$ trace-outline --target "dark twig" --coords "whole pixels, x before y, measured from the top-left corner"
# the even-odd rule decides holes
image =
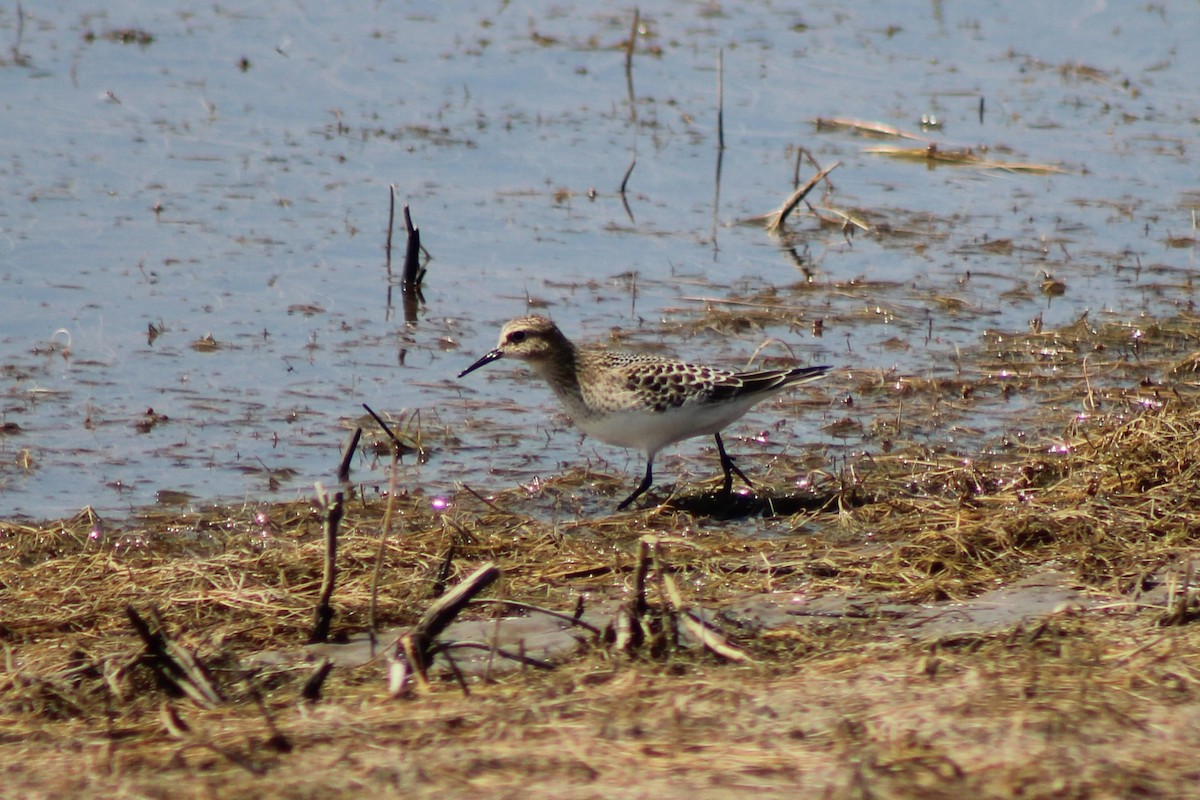
[[[639,542],[638,557],[635,575],[635,613],[640,617],[645,614],[649,606],[646,596],[646,581],[651,561],[651,548],[658,542],[654,537],[644,536]]]
[[[250,676],[248,686],[249,694],[261,715],[267,728],[271,734],[266,743],[267,747],[279,752],[292,752],[293,746],[288,738],[278,726],[265,702],[261,692],[253,682],[253,676]]]
[[[628,202],[626,192],[629,179],[636,165],[636,157],[631,162],[626,171],[621,182],[619,192],[623,205],[632,223],[636,224],[635,220]]]
[[[464,697],[468,697],[471,693],[465,676],[452,655],[447,649],[442,649],[441,654],[462,692]]]
[[[498,656],[529,666],[545,670],[552,670],[556,668],[553,663],[521,653],[515,653],[488,643],[464,641],[444,644],[437,647],[435,652],[442,653],[454,649],[477,649],[486,650]]]
[[[628,181],[636,165],[636,158],[631,160],[631,162],[626,171],[621,182],[619,192],[623,199],[625,199]]]
[[[811,164],[819,171],[819,166],[812,159],[806,148],[802,147],[798,147],[796,153],[796,159],[793,172],[793,185],[794,189],[799,187],[800,183],[800,171],[805,157],[808,156]]]
[[[267,774],[266,768],[253,762],[230,749],[222,747],[210,741],[193,741],[185,744],[175,753],[172,759],[168,764],[168,769],[178,766],[183,753],[191,749],[200,749],[207,750],[224,758],[233,764],[245,770],[256,777],[261,777]]]
[[[457,552],[457,547],[455,543],[451,543],[444,555],[433,583],[431,587],[431,596],[436,598],[444,594]]]
[[[356,428],[344,447],[337,474],[338,481],[341,485],[349,482],[350,466],[363,432],[360,426]]]
[[[331,600],[334,591],[337,571],[336,562],[338,530],[343,513],[344,491],[335,492],[331,501],[318,484],[318,499],[326,511],[324,531],[325,537],[325,556],[322,582],[318,604],[315,612],[314,627],[307,643],[312,644],[327,642],[333,616]]]
[[[305,682],[301,692],[302,698],[308,702],[314,703],[320,700],[322,689],[325,681],[334,666],[330,659],[325,658],[314,668]]]
[[[170,694],[187,697],[203,708],[214,708],[222,702],[222,698],[209,677],[207,670],[201,661],[182,647],[167,639],[161,631],[152,630],[149,625],[130,604],[125,611],[134,628],[146,647],[147,654],[144,662],[153,670],[161,686]]]
[[[518,515],[498,505],[493,501],[485,497],[465,483],[461,485],[466,491],[488,507],[497,512],[512,517],[518,517]]]
[[[641,647],[651,634],[650,623],[646,617],[649,607],[645,594],[647,577],[650,567],[651,537],[645,536],[640,540],[635,575],[635,588],[632,606],[624,605],[616,618],[612,634],[614,645],[618,650],[630,652]]]
[[[367,404],[363,404],[363,408],[368,412],[392,442],[394,449],[400,449],[400,443],[398,439],[384,420]]]
[[[402,306],[405,323],[410,326],[415,326],[419,318],[419,313],[420,303],[424,302],[423,293],[419,287],[412,290],[402,289]]]
[[[394,226],[395,210],[395,192],[396,188],[394,184],[389,184],[389,210],[386,243],[385,247],[386,259],[386,267],[390,279],[391,273],[392,243]]]
[[[558,619],[576,626],[580,627],[597,636],[601,634],[601,630],[595,626],[582,620],[578,616],[557,611],[536,605],[510,600],[498,598],[479,598],[471,601],[475,604],[494,604],[527,611],[531,611]]]

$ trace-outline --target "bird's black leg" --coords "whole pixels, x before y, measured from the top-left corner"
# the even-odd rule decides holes
[[[725,450],[721,436],[717,433],[715,439],[721,462],[724,473],[723,494],[727,495],[731,493],[732,485],[732,476],[735,472],[747,486],[753,489],[753,485],[742,471],[737,467],[732,458],[728,456]]]
[[[652,484],[652,471],[653,457],[648,459],[645,475],[641,483],[633,493],[618,505],[617,510],[623,510],[628,507],[631,503],[649,489]]]

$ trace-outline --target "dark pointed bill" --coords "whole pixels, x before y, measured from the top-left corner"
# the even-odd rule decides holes
[[[473,364],[458,374],[457,378],[461,378],[477,369],[503,357],[503,352],[497,348],[487,353]]]

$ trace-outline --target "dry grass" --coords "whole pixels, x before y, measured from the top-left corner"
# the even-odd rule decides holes
[[[400,700],[388,700],[384,667],[335,668],[316,704],[299,699],[308,668],[256,674],[240,666],[253,653],[302,644],[310,631],[323,556],[321,511],[303,504],[151,517],[110,530],[89,514],[41,527],[0,523],[0,646],[0,735],[7,761],[0,796],[257,797],[393,796],[718,797],[766,790],[826,797],[1200,797],[1200,638],[1189,566],[1200,544],[1200,412],[1192,406],[1194,370],[1177,350],[1195,351],[1195,331],[1181,322],[1139,337],[1139,372],[1147,372],[1148,338],[1160,337],[1158,374],[1174,376],[1171,386],[1129,385],[1127,371],[1111,346],[1097,349],[1098,328],[1004,337],[1003,349],[983,348],[977,380],[947,381],[852,376],[858,397],[908,397],[906,420],[878,434],[891,448],[812,483],[829,510],[796,514],[793,534],[749,539],[739,527],[667,507],[615,516],[573,514],[583,496],[621,493],[613,478],[576,470],[549,482],[534,495],[521,488],[484,499],[462,490],[449,508],[435,513],[422,495],[398,496],[395,532],[384,544],[379,624],[412,625],[429,602],[446,554],[453,547],[451,581],[490,559],[503,568],[502,597],[569,611],[582,595],[591,606],[630,600],[639,539],[651,533],[666,543],[667,569],[688,603],[714,608],[761,595],[809,598],[850,592],[870,599],[863,614],[725,631],[753,660],[739,665],[693,649],[627,653],[597,644],[550,672],[518,671],[472,683],[469,696],[449,680]],[[881,606],[968,598],[1048,569],[1068,576],[1104,604],[995,632],[920,640],[889,621]],[[1007,391],[1071,397],[1072,412],[1047,401],[1043,423],[1058,419],[1057,447],[1024,445],[976,459],[949,456],[908,440],[904,431],[937,422],[920,409],[951,401],[982,403]],[[157,610],[168,634],[206,661],[226,701],[210,710],[170,697],[155,684],[124,612]],[[350,502],[342,530],[334,631],[351,634],[366,627],[383,504]],[[1073,349],[1098,356],[1070,380],[1040,373],[1038,364]],[[791,475],[785,459],[770,474]]]

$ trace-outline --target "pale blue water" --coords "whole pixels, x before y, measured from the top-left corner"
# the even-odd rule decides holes
[[[1195,247],[1169,247],[1167,238],[1191,236],[1200,183],[1193,163],[1200,115],[1200,17],[1194,3],[1112,4],[847,2],[703,4],[640,2],[643,30],[634,59],[635,109],[629,107],[622,47],[633,11],[567,3],[256,4],[252,10],[142,2],[26,2],[20,40],[14,3],[0,10],[0,421],[20,428],[0,437],[0,518],[68,515],[86,504],[119,516],[172,489],[209,502],[305,497],[315,480],[330,481],[347,420],[366,402],[385,413],[420,409],[433,450],[428,464],[406,466],[405,481],[433,494],[452,492],[456,480],[497,487],[551,473],[571,460],[605,458],[613,471],[641,472],[636,455],[588,443],[553,416],[550,396],[499,364],[461,384],[453,376],[493,343],[499,323],[541,300],[570,333],[585,337],[695,317],[708,299],[777,287],[808,313],[795,330],[748,331],[728,340],[714,333],[660,341],[666,353],[739,364],[769,335],[783,338],[803,359],[926,376],[948,370],[955,348],[978,346],[984,329],[1019,330],[1040,313],[1049,328],[1087,313],[1123,319],[1174,313],[1194,302]],[[799,220],[818,289],[787,295],[801,272],[762,228],[731,223],[775,208],[789,192],[796,146],[837,169],[832,205],[861,211],[913,235],[855,238]],[[917,131],[922,114],[941,121],[941,147],[987,147],[996,158],[1062,165],[1066,174],[1046,175],[925,166],[865,153],[876,141],[813,128],[814,117],[858,117]],[[405,324],[397,291],[389,298],[382,254],[390,183],[410,205],[433,259],[418,322]],[[717,52],[724,49],[725,153],[714,228]],[[814,427],[846,413],[841,409],[792,423],[775,438],[824,441]],[[1067,293],[1050,301],[1036,291],[1044,269],[1067,282]],[[132,27],[154,36],[148,45],[116,43],[106,33]],[[615,192],[631,159],[630,220]],[[848,293],[837,284],[857,278],[898,284]],[[934,295],[963,299],[966,310],[948,316]],[[149,407],[169,419],[142,432],[138,424]],[[1012,253],[987,253],[980,243],[1011,238]],[[376,481],[383,472],[360,460],[355,474]],[[748,436],[772,418],[768,410],[739,430]],[[222,346],[211,353],[190,346],[209,334]],[[814,315],[828,319],[822,339],[808,333]],[[884,347],[894,336],[912,342],[908,351]],[[265,470],[290,470],[269,487]],[[148,325],[166,328],[149,343]]]

